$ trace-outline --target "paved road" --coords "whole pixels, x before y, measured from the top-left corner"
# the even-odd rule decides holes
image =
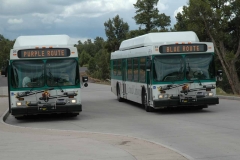
[[[45,159],[58,160],[73,159],[96,160],[94,159],[103,160],[157,160],[186,160],[191,158],[186,155],[184,156],[173,150],[153,142],[148,141],[134,137],[127,136],[123,136],[116,134],[109,134],[89,132],[84,132],[62,129],[64,130],[55,129],[51,128],[47,129],[34,126],[30,127],[21,127],[13,124],[7,124],[2,121],[0,124],[0,158],[6,160],[12,160],[16,159],[23,160],[33,160],[31,159],[40,160]],[[39,118],[46,122],[52,123],[53,121],[61,123],[62,120],[66,120],[71,123],[79,119],[60,115],[54,117],[44,116],[46,117],[40,116],[30,117],[22,121],[18,121],[17,123],[27,123],[36,118]],[[6,111],[8,107],[8,97],[0,97],[0,116],[2,115],[1,119],[7,120]],[[7,87],[0,87],[2,93],[6,94],[4,90]],[[87,92],[82,94],[88,94]]]
[[[87,67],[78,67],[80,68],[80,72],[85,72],[87,69]]]
[[[136,137],[151,141],[156,143],[163,144],[178,151],[184,155],[188,155],[197,160],[240,160],[240,127],[239,123],[240,115],[240,110],[239,101],[231,100],[220,100],[220,104],[211,106],[207,109],[200,111],[172,109],[173,110],[160,111],[152,113],[148,113],[137,104],[128,102],[118,102],[115,97],[110,91],[110,86],[99,85],[95,84],[90,84],[89,87],[83,89],[83,111],[77,118],[71,119],[64,117],[36,116],[27,118],[19,121],[11,116],[7,119],[6,123],[24,127],[44,128],[55,129],[96,132],[105,133],[118,134],[128,136]]]
[[[0,87],[7,86],[7,77],[3,76],[5,75],[0,75]]]

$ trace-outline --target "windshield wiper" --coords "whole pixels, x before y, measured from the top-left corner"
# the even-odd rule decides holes
[[[56,83],[58,87],[61,91],[62,92],[64,92],[62,88],[58,83],[60,79],[58,78],[56,82]]]
[[[160,90],[167,90],[175,88],[186,85],[186,83],[182,83],[184,84],[174,84],[176,85],[172,84],[164,86],[162,86]],[[188,83],[192,83],[195,81],[188,81],[190,82],[186,82]]]
[[[28,91],[24,92],[18,92],[16,98],[26,97],[27,96],[34,95],[35,94],[44,92],[46,90],[40,90],[42,91],[32,92]],[[50,89],[46,89],[48,90],[52,90],[55,88],[48,88]]]
[[[199,83],[200,86],[202,86],[202,84],[200,80],[201,79],[197,79]]]
[[[58,84],[58,80],[56,83],[59,88],[60,88],[61,92],[64,92],[60,85]]]
[[[60,85],[58,83],[59,80],[58,80],[54,83],[58,85],[56,86],[59,87],[62,93],[63,92],[64,92]],[[54,79],[53,75],[50,70],[49,68],[49,72],[48,72],[52,80],[54,81]]]

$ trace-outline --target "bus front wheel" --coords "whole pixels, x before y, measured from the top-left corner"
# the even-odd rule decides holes
[[[153,110],[153,108],[148,105],[147,100],[147,95],[145,90],[143,90],[142,93],[142,105],[146,111],[147,112],[152,112]]]
[[[123,101],[123,97],[122,99],[120,93],[120,88],[118,84],[117,86],[117,99],[120,103],[121,102]]]

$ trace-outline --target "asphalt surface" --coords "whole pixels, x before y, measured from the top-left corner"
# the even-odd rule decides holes
[[[0,75],[0,87],[2,87],[7,86],[8,82],[7,84],[7,77],[3,76],[5,75]]]
[[[49,129],[33,127],[23,127],[7,124],[5,122],[9,115],[7,111],[8,109],[8,97],[0,97],[0,114],[2,120],[0,124],[0,158],[6,160],[13,160],[17,159],[22,160],[33,160],[31,159],[40,160],[44,159],[59,160],[64,160],[68,159],[75,160],[114,160],[182,160],[192,159],[186,155],[184,156],[173,150],[165,146],[149,141],[134,137],[115,134],[108,134],[92,132],[87,132],[53,129]],[[6,87],[0,87],[0,95],[5,96],[7,91]]]
[[[103,129],[104,125],[97,128],[101,130],[90,129],[97,125],[99,126],[102,123],[90,121],[81,126],[81,131],[72,131],[76,128],[79,128],[79,124],[75,123],[84,120],[84,118],[86,111],[76,119],[60,120],[58,124],[50,121],[46,122],[50,119],[45,120],[45,125],[41,126],[41,122],[37,119],[22,121],[16,125],[23,127],[18,127],[14,126],[15,130],[10,129],[6,129],[0,125],[0,136],[5,137],[1,135],[2,129],[6,132],[12,132],[18,137],[23,134],[32,135],[21,138],[23,139],[20,143],[18,138],[11,145],[18,143],[23,144],[26,142],[30,144],[27,148],[29,152],[34,146],[28,138],[29,137],[36,141],[37,146],[42,146],[37,154],[31,154],[30,159],[36,156],[46,159],[61,159],[61,157],[53,153],[59,153],[59,150],[66,150],[65,154],[71,153],[67,158],[76,159],[161,159],[168,159],[168,157],[162,155],[168,155],[169,150],[171,156],[176,154],[181,157],[179,158],[194,159],[170,147],[169,146],[176,148],[173,144],[180,142],[185,144],[181,148],[185,149],[194,144],[200,146],[205,146],[205,148],[193,146],[189,153],[193,153],[195,159],[202,159],[206,160],[210,159],[227,160],[239,159],[239,154],[237,154],[239,147],[238,133],[239,127],[232,120],[237,118],[238,109],[231,107],[237,105],[238,101],[232,101],[234,102],[232,106],[230,106],[229,99],[236,100],[240,100],[238,97],[234,97],[218,96],[222,99],[226,99],[226,101],[221,99],[221,105],[215,108],[222,108],[219,110],[214,110],[211,106],[205,111],[198,114],[180,112],[180,120],[177,115],[169,115],[167,116],[179,120],[179,126],[174,130],[172,125],[170,131],[165,135],[161,135],[161,137],[169,135],[166,139],[170,142],[168,146],[162,145],[156,138],[156,143],[152,140],[148,141],[143,136],[143,139],[135,138],[129,133],[125,136],[120,136],[127,132],[120,131],[123,128],[115,129],[113,125],[115,121],[117,127],[119,125],[117,116],[115,120],[109,111],[105,115],[98,111],[97,107],[90,110],[88,117],[85,117],[86,119],[92,119],[90,115],[101,117],[106,116],[105,120],[109,120],[107,126],[111,128],[113,134],[103,134],[103,132],[110,129]],[[9,146],[10,150],[18,150],[22,153],[15,153],[10,152],[0,145],[0,156],[10,158],[8,153],[15,159],[19,157],[23,159],[22,152],[25,156],[28,153],[19,146],[15,147]],[[125,119],[129,122],[131,129],[135,129],[137,127],[132,127],[133,123],[127,118],[131,114],[135,120],[137,120],[131,112],[131,108],[128,108]],[[79,147],[81,150],[72,150],[63,145],[72,142],[68,146]],[[7,87],[0,87],[0,96],[7,92]],[[187,125],[183,129],[187,129],[185,134],[180,132],[182,127],[181,122],[183,122]],[[149,134],[143,127],[142,129],[142,133],[138,133],[138,137]],[[1,98],[0,103],[8,106],[7,102],[7,98]],[[109,145],[113,147],[108,149],[109,153],[106,152],[106,148],[101,150],[105,145]],[[59,137],[56,141],[52,141],[52,138],[47,138],[48,136],[52,136]],[[157,148],[160,150],[156,151],[161,154],[161,156],[151,152]],[[210,116],[211,114],[218,115],[217,120]],[[135,153],[131,150],[137,150],[143,154],[139,156],[139,153]],[[132,143],[135,140],[149,143]],[[192,135],[193,133],[203,135],[198,137]],[[108,95],[104,92],[96,91],[106,96]],[[56,148],[53,144],[55,142],[59,142]],[[158,120],[160,115],[157,113],[159,117],[151,120],[154,121]],[[73,144],[78,142],[82,145],[78,146]],[[68,139],[68,138],[78,140],[73,142]],[[170,157],[170,159],[178,159],[178,157]],[[189,121],[188,117],[192,117],[192,122]],[[130,145],[132,148],[122,148]],[[157,133],[163,133],[153,130],[151,131]],[[152,149],[148,144],[153,144]],[[121,152],[122,150],[130,154],[128,154]],[[171,124],[177,123],[172,120]],[[120,150],[114,151],[115,147]],[[234,108],[236,114],[232,113]],[[140,148],[133,148],[140,146],[144,148]],[[38,137],[43,137],[47,140],[42,139]],[[4,123],[4,127],[9,126]],[[166,131],[170,129],[162,128]],[[133,133],[139,132],[137,129]],[[61,140],[66,141],[61,144]],[[96,141],[101,143],[91,143]],[[185,118],[181,115],[186,115],[186,118]],[[9,120],[11,125],[11,116]],[[45,157],[40,157],[45,154],[46,153]],[[112,95],[109,99],[113,99]],[[220,155],[219,151],[223,151]],[[110,154],[114,152],[114,156]],[[107,143],[105,138],[108,138]],[[31,122],[33,126],[29,125]],[[196,124],[200,126],[193,126]],[[155,126],[148,126],[151,128]],[[202,141],[200,144],[198,140]],[[52,148],[48,149],[50,145]],[[83,148],[80,146],[87,146]],[[115,157],[116,153],[121,153],[116,155]],[[179,150],[179,145],[177,149]]]

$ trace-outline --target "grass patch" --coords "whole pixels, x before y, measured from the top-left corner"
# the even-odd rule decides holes
[[[216,88],[216,93],[217,95],[230,96],[240,97],[240,95],[232,94],[227,93],[220,88]]]

